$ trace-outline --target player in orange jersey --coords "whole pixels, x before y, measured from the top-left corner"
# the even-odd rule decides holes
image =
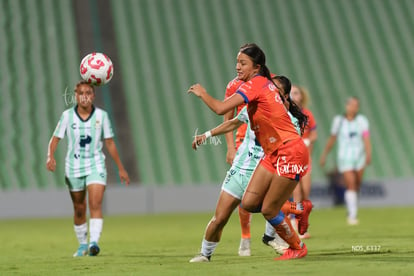
[[[281,210],[282,206],[290,196],[302,176],[306,173],[309,156],[308,150],[301,137],[296,131],[284,104],[285,100],[272,80],[267,66],[264,52],[255,44],[246,44],[241,47],[237,56],[236,70],[238,79],[244,81],[235,94],[224,101],[218,100],[209,95],[205,89],[199,84],[192,85],[187,92],[199,96],[214,113],[222,115],[243,103],[248,103],[248,112],[251,128],[255,132],[257,141],[262,147],[265,154],[253,174],[242,199],[243,208],[251,212],[260,211],[268,222],[273,226],[280,237],[288,243],[289,247],[279,259],[281,260],[301,258],[307,255],[306,245],[302,242]],[[293,116],[297,118],[302,131],[307,122],[307,118],[294,102],[290,102],[289,110]],[[299,217],[299,229],[302,222]]]
[[[308,116],[308,122],[303,132],[302,137],[309,150],[309,164],[308,171],[304,177],[300,180],[299,184],[295,189],[293,195],[295,201],[300,201],[309,199],[311,188],[311,175],[312,163],[311,158],[313,147],[313,145],[317,138],[316,122],[312,113],[307,107],[309,100],[309,94],[307,90],[300,86],[293,85],[291,89],[290,96],[293,101],[299,106],[304,114]],[[310,234],[307,232],[300,236],[302,238],[309,238]],[[304,217],[308,214],[303,214]]]

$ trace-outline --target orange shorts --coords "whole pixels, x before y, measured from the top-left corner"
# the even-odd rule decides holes
[[[308,149],[301,138],[289,141],[281,146],[274,154],[270,155],[264,155],[259,164],[261,165],[269,171],[278,175],[299,181],[301,177],[305,175],[308,169],[309,155]]]

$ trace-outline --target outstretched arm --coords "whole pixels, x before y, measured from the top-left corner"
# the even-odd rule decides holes
[[[237,93],[228,98],[223,101],[221,101],[212,97],[212,96],[208,94],[204,87],[203,88],[200,84],[196,84],[194,85],[193,85],[189,88],[188,93],[192,93],[202,99],[205,104],[214,112],[219,115],[223,115],[233,109],[237,106],[245,102],[242,96],[238,94]]]
[[[196,136],[192,144],[192,148],[196,150],[198,146],[202,144],[207,139],[212,136],[217,136],[222,134],[227,133],[236,129],[241,125],[243,124],[243,122],[238,120],[237,117],[236,117],[231,120],[223,122],[223,123],[209,131],[203,134],[199,135]]]
[[[48,148],[47,158],[46,167],[49,171],[55,171],[56,167],[56,161],[54,157],[54,154],[57,148],[60,138],[54,136],[53,135],[49,143]]]
[[[118,168],[119,172],[119,175],[122,182],[125,182],[126,185],[128,185],[130,181],[128,174],[123,165],[120,159],[117,148],[115,142],[112,138],[107,138],[109,139],[105,139],[105,145],[109,153],[116,164]]]

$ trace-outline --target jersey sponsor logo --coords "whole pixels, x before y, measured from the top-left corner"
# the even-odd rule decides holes
[[[357,136],[357,132],[350,132],[349,135],[350,138],[352,138],[356,136]]]
[[[83,135],[79,138],[81,138],[79,142],[80,147],[84,148],[86,145],[91,143],[92,139],[92,137],[88,135]]]
[[[275,165],[275,167],[280,175],[287,174],[299,174],[299,175],[307,171],[308,165],[298,164],[290,163],[286,163],[286,158],[285,156],[280,156],[282,157],[279,157],[277,162]],[[286,164],[279,164],[281,163],[285,163]]]

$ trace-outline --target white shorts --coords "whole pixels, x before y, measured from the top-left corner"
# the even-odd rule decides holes
[[[337,163],[338,171],[341,173],[348,171],[358,171],[364,168],[366,162],[366,158],[365,154],[364,154],[359,157],[353,158],[342,158],[339,156],[337,160]]]

